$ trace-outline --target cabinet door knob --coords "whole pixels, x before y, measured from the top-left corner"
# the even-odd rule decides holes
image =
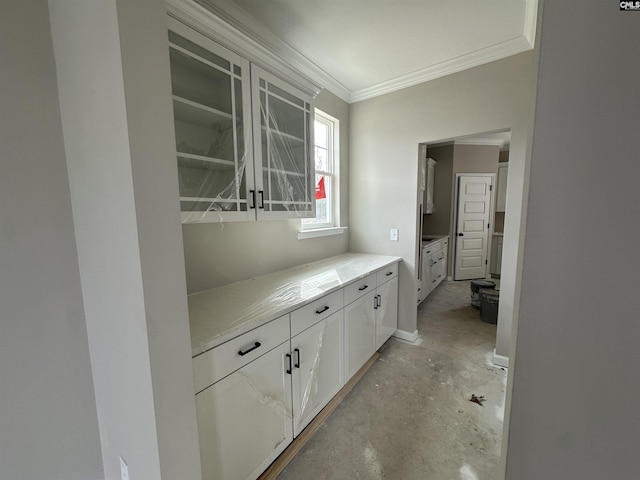
[[[387,271],[386,276],[389,276],[393,274],[393,272],[391,271],[389,272],[388,273]]]
[[[254,190],[250,190],[250,193],[252,198],[252,202],[250,206],[250,209],[255,209],[256,207],[256,191]]]
[[[368,285],[365,285],[363,286],[358,289],[359,291],[363,291],[368,288]]]
[[[264,209],[264,192],[265,191],[261,190],[258,192],[260,196],[260,202],[259,207],[260,209]]]
[[[326,311],[331,307],[328,306],[326,306],[319,310],[316,310],[315,314],[320,314]]]
[[[458,233],[458,236],[462,237],[463,235],[464,237],[464,233]]]

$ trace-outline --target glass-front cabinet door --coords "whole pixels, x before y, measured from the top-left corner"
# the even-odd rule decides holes
[[[170,20],[169,45],[178,171],[180,201],[183,222],[205,222],[250,220],[255,219],[253,158],[252,158],[250,66],[248,61],[178,22]]]
[[[252,83],[254,148],[257,192],[257,211],[258,219],[315,218],[315,175],[313,159],[311,155],[313,110],[311,97],[296,89],[265,71],[255,65],[251,65],[251,79]]]

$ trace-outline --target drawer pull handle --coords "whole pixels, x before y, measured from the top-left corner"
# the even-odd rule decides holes
[[[328,306],[326,306],[319,310],[316,310],[315,314],[320,314],[326,311],[331,307]]]
[[[291,354],[288,353],[284,356],[286,356],[288,360],[288,368],[286,371],[286,373],[291,375],[292,373],[292,369]]]
[[[386,276],[389,276],[393,274],[393,271],[390,271],[386,273]]]
[[[297,347],[294,351],[297,355],[296,358],[296,362],[294,365],[295,368],[300,368],[300,351]]]
[[[243,356],[260,347],[261,345],[261,343],[259,342],[255,342],[255,344],[247,350],[243,351],[242,350],[238,351],[238,355]]]
[[[363,291],[368,288],[368,285],[365,285],[363,286],[358,289],[359,291]]]

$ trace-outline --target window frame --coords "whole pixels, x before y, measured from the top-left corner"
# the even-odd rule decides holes
[[[327,195],[328,207],[332,221],[320,223],[309,221],[313,219],[302,219],[298,237],[299,239],[320,236],[339,234],[345,230],[345,227],[340,227],[339,211],[340,209],[340,191],[339,187],[340,175],[339,132],[339,120],[324,112],[315,108],[314,127],[316,121],[322,123],[328,127],[329,135],[328,134],[327,162],[330,167],[330,171],[314,170],[314,175],[321,175],[330,178],[330,182],[331,186]],[[317,146],[314,140],[314,168],[315,166],[315,150]]]

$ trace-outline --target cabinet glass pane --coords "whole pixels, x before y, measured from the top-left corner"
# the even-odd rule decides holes
[[[273,96],[269,96],[269,101],[268,110],[264,110],[268,113],[269,123],[269,127],[274,130],[291,136],[297,139],[304,140],[304,111],[289,104]]]
[[[246,156],[243,117],[242,81],[234,75],[243,73],[240,67],[180,36],[170,32],[170,58],[180,198],[182,212],[235,211],[247,211],[245,167]]]
[[[173,95],[193,101],[231,115],[230,83],[231,79],[229,72],[222,71],[182,52],[171,48],[170,53],[172,84]]]
[[[265,211],[297,212],[304,213],[312,211],[311,188],[308,142],[309,138],[309,112],[304,110],[305,102],[298,98],[268,82],[260,83],[266,90],[260,90],[261,142]]]
[[[170,31],[169,34],[169,42],[177,46],[185,49],[207,61],[219,66],[226,70],[230,70],[230,62],[219,56],[186,39],[185,38]],[[234,67],[238,69],[237,75],[241,75],[239,74],[240,67]]]

